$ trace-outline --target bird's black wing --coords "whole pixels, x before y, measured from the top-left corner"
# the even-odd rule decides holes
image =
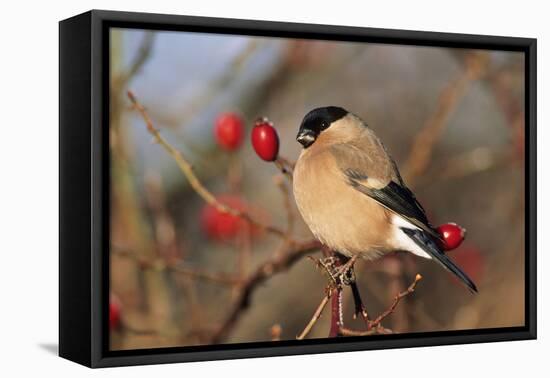
[[[410,189],[407,188],[400,176],[395,164],[380,143],[363,142],[361,146],[351,143],[334,146],[331,151],[342,173],[350,186],[371,198],[390,211],[406,220],[416,227],[400,227],[402,232],[443,267],[454,274],[473,292],[477,292],[477,288],[470,278],[445,255],[438,243],[441,239],[440,235],[432,226],[428,220],[425,211]]]
[[[380,141],[371,133],[353,142],[331,146],[331,153],[341,171],[351,186],[360,192],[370,197],[397,215],[402,217],[423,230],[436,239],[440,239],[440,235],[429,223],[425,211],[413,194],[404,184],[395,164]]]
[[[414,195],[408,188],[393,181],[391,181],[384,187],[380,189],[370,187],[361,183],[361,181],[354,179],[354,175],[350,172],[346,172],[350,185],[360,192],[369,196],[394,213],[404,218],[413,224],[426,232],[437,240],[441,239],[439,233],[432,227],[427,218],[425,211]]]
[[[412,192],[407,188],[392,181],[385,187],[381,189],[374,189],[360,184],[351,177],[356,175],[348,175],[351,185],[358,190],[372,198],[393,212],[405,218],[420,229],[400,227],[401,231],[406,235],[418,246],[427,253],[444,268],[457,276],[468,288],[472,292],[477,292],[476,284],[457,266],[450,260],[436,243],[441,237],[433,228],[428,221],[424,210],[417,200]]]

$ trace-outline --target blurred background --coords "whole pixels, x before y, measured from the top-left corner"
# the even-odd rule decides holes
[[[261,161],[250,144],[250,132],[257,117],[268,117],[280,134],[280,155],[295,162],[301,149],[294,136],[304,115],[316,106],[339,105],[362,117],[385,143],[434,225],[454,221],[467,229],[467,240],[448,255],[477,283],[480,293],[473,296],[440,266],[409,254],[397,253],[374,262],[359,261],[356,266],[357,281],[369,314],[375,317],[389,307],[396,294],[405,289],[419,272],[424,277],[414,293],[405,298],[382,324],[398,333],[517,326],[524,325],[525,190],[524,185],[524,60],[522,53],[375,44],[264,38],[173,32],[153,32],[111,28],[110,154],[111,158],[110,344],[113,350],[293,339],[304,329],[325,294],[326,278],[305,255],[273,272],[270,264],[288,253],[292,241],[307,241],[313,238],[296,211],[289,182],[274,164]],[[256,219],[285,231],[282,237],[253,226],[239,218],[221,213],[203,201],[182,174],[172,156],[152,140],[143,119],[127,98],[126,91],[131,90],[163,137],[189,161],[202,184],[222,202],[248,212]],[[228,148],[218,130],[228,125],[244,128],[234,147]],[[361,320],[352,320],[353,302],[347,288],[344,297],[345,325],[350,328],[361,329]],[[330,320],[328,308],[307,338],[327,338]],[[267,276],[257,285],[248,285],[259,273]],[[306,254],[321,257],[320,251]]]

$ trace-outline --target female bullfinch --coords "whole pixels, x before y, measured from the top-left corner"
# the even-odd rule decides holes
[[[398,250],[407,251],[427,259],[432,259],[454,274],[473,292],[477,292],[477,288],[470,278],[446,256],[439,246],[440,235],[431,225],[423,208],[403,181],[396,165],[384,146],[371,129],[360,118],[340,107],[330,106],[313,109],[304,117],[296,139],[303,147],[293,173],[293,190],[298,208],[305,222],[317,239],[330,248],[348,257],[356,255],[368,259],[375,259],[387,253]]]

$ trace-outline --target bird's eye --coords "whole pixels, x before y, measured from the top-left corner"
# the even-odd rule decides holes
[[[327,128],[328,128],[328,122],[324,121],[322,121],[321,124],[321,129],[323,130]]]

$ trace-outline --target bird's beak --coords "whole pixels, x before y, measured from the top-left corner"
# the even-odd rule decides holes
[[[316,135],[311,131],[307,130],[301,130],[298,134],[296,140],[305,148],[309,147],[310,145],[314,143],[316,139]]]

